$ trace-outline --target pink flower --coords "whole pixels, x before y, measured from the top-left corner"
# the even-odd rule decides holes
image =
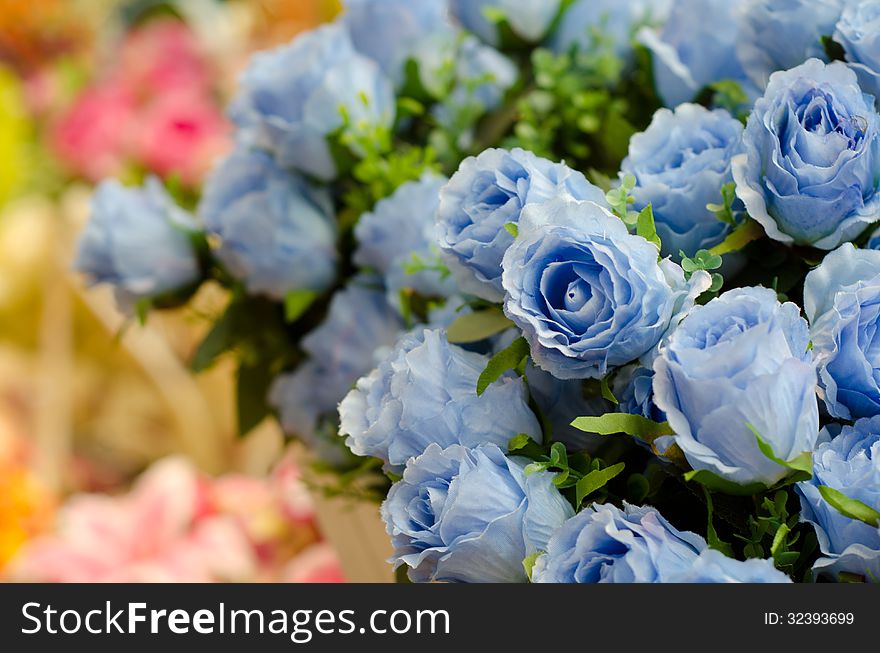
[[[151,21],[127,34],[121,48],[118,72],[120,78],[137,92],[152,95],[183,90],[203,94],[210,92],[211,78],[209,67],[195,36],[185,23],[170,17]]]
[[[229,148],[229,126],[216,104],[204,95],[183,90],[165,92],[158,96],[144,110],[139,118],[137,129],[134,133],[133,155],[148,168],[162,176],[178,175],[183,183],[190,186],[197,185],[216,159]]]
[[[256,559],[248,540],[231,516],[212,514],[204,516],[205,485],[192,467],[184,459],[172,458],[157,463],[141,477],[130,494],[118,498],[100,495],[81,495],[70,500],[62,509],[56,534],[34,541],[12,565],[12,576],[16,579],[43,582],[142,582],[147,581],[184,582],[233,581],[249,579],[255,573]]]
[[[280,582],[299,583],[344,583],[345,579],[335,551],[327,543],[320,543],[312,546],[302,552],[287,565],[286,570],[281,574]]]
[[[120,171],[126,160],[125,139],[133,126],[136,109],[135,98],[127,87],[113,84],[106,84],[88,88],[55,125],[51,135],[51,143],[59,158],[74,171],[92,181],[98,181],[105,177],[115,175]]]

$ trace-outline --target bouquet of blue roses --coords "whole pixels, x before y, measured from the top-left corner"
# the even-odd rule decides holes
[[[191,361],[198,372],[225,354],[238,359],[238,410],[242,433],[270,414],[338,471],[341,484],[357,478],[377,499],[395,550],[392,562],[414,582],[760,582],[880,580],[880,230],[880,32],[880,0],[348,0],[339,19],[252,59],[228,112],[237,126],[235,151],[216,166],[199,199],[173,198],[157,179],[133,189],[108,180],[97,190],[76,265],[96,282],[113,283],[121,306],[145,319],[149,311],[182,305],[207,281],[227,287],[231,299]]]

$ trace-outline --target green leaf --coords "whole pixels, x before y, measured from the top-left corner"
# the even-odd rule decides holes
[[[653,213],[652,206],[649,204],[639,212],[636,227],[636,233],[656,246],[659,250],[661,247],[661,242],[657,233]]]
[[[765,234],[762,226],[754,220],[747,220],[745,223],[735,229],[727,236],[723,242],[709,250],[710,253],[720,255],[740,250],[749,243],[760,238]]]
[[[570,425],[583,431],[603,435],[610,435],[620,433],[624,433],[649,442],[660,436],[675,435],[668,422],[657,423],[640,415],[632,415],[624,413],[607,413],[599,417],[585,416],[576,418]]]
[[[537,560],[543,553],[543,552],[538,551],[526,557],[522,562],[523,567],[528,578],[531,582],[533,568]]]
[[[602,378],[600,385],[601,396],[615,405],[619,405],[619,402],[616,398],[611,389],[609,385],[608,379],[608,375]]]
[[[528,445],[532,440],[527,434],[521,433],[516,435],[511,438],[508,444],[508,451],[512,453],[521,449]]]
[[[623,471],[625,464],[621,462],[606,468],[590,472],[578,481],[576,487],[576,505],[579,506],[586,497],[597,490],[603,487],[611,480],[617,476]]]
[[[837,490],[829,486],[819,485],[818,489],[822,497],[841,514],[851,519],[861,521],[873,527],[880,527],[880,512],[860,501],[849,497]]]
[[[770,444],[764,440],[754,426],[750,424],[745,424],[755,436],[759,448],[763,455],[772,461],[792,471],[799,473],[799,480],[806,480],[812,477],[812,453],[807,451],[802,453],[794,459],[790,461],[786,461],[779,458],[774,453]]]
[[[199,373],[211,367],[221,355],[233,348],[236,343],[235,334],[237,304],[233,302],[222,315],[218,318],[197,348],[190,365],[193,372]]]
[[[785,543],[785,539],[790,530],[786,524],[781,524],[775,534],[770,549],[771,556],[779,563],[779,555],[786,552],[782,550]]]
[[[270,413],[271,409],[268,403],[268,396],[272,379],[269,362],[259,362],[253,366],[243,363],[239,366],[237,384],[238,433],[240,437],[247,434],[263,421]]]
[[[683,475],[684,480],[697,482],[710,490],[734,496],[750,496],[762,491],[766,490],[766,486],[760,483],[756,483],[745,485],[740,485],[732,481],[723,478],[707,470],[692,470]]]
[[[713,520],[714,508],[710,490],[707,487],[703,486],[704,495],[706,500],[708,516],[707,527],[707,542],[710,547],[719,551],[730,557],[734,557],[734,553],[730,544],[721,540],[718,536],[714,526]]]
[[[499,378],[508,370],[516,368],[529,353],[529,347],[525,338],[521,337],[517,339],[506,348],[496,354],[491,358],[483,371],[479,376],[476,389],[478,395],[482,395],[488,386],[494,382]]]
[[[505,230],[514,238],[518,238],[518,228],[517,223],[509,222],[504,224]]]
[[[284,300],[285,316],[285,320],[289,323],[295,322],[309,308],[318,296],[318,293],[312,290],[298,290],[287,293]]]
[[[501,332],[513,326],[512,322],[498,309],[493,308],[460,315],[447,329],[447,337],[450,342],[456,344],[465,344],[479,341]]]

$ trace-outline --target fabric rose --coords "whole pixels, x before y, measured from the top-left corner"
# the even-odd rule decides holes
[[[449,20],[446,0],[422,0],[415,2],[408,0],[344,0],[344,12],[340,20],[347,29],[358,52],[376,61],[384,72],[399,89],[407,82],[406,67],[411,60],[417,65],[418,81],[428,90],[434,90],[435,78],[444,74],[443,67],[453,61],[458,33]]]
[[[541,443],[541,427],[528,405],[528,391],[521,377],[509,373],[488,387],[481,396],[476,393],[477,381],[488,362],[488,357],[450,344],[441,330],[423,330],[402,337],[388,357],[368,375],[363,377],[339,405],[340,435],[347,436],[346,443],[356,455],[380,458],[394,471],[400,472],[407,460],[424,452],[429,444],[435,443],[443,447],[458,443],[469,448],[491,442],[505,450],[510,439],[521,432]]]
[[[841,12],[843,0],[748,0],[739,7],[736,18],[739,34],[736,44],[737,56],[750,79],[760,88],[764,88],[773,72],[792,68],[813,57],[826,58],[822,37],[832,35]]]
[[[814,356],[817,362],[822,393],[827,408],[832,417],[850,420],[880,414],[880,351],[875,334],[880,323],[880,251],[856,249],[848,243],[825,256],[822,264],[807,274],[804,284],[804,302],[805,314],[810,322]]]
[[[456,145],[463,150],[471,149],[473,142],[473,122],[483,114],[500,106],[506,93],[518,79],[519,69],[510,59],[490,46],[484,44],[474,37],[467,35],[461,39],[457,49],[454,53],[454,61],[444,64],[442,58],[433,64],[434,68],[441,69],[445,65],[452,70],[451,79],[436,79],[427,89],[441,100],[434,107],[432,113],[439,124],[451,132],[458,132]]]
[[[406,565],[412,582],[444,581],[451,582],[526,582],[523,559],[545,549],[552,533],[575,512],[554,486],[552,473],[540,471],[527,475],[523,471],[527,459],[509,458],[497,446],[490,444],[471,449],[455,444],[447,448],[431,443],[424,453],[408,462],[401,481],[393,485],[380,510],[395,550],[391,560],[395,566]]]
[[[404,325],[397,313],[387,302],[383,291],[370,283],[368,278],[356,277],[346,287],[333,295],[325,321],[301,340],[301,347],[310,358],[290,374],[283,375],[276,380],[270,392],[270,403],[278,409],[285,432],[298,435],[311,442],[318,442],[320,421],[329,415],[335,419],[337,406],[358,379],[368,373],[384,359],[401,334]]]
[[[306,289],[320,291],[332,284],[335,278],[337,257],[335,224],[332,201],[326,192],[311,186],[301,178],[279,168],[270,156],[262,152],[240,147],[221,163],[211,174],[205,186],[199,212],[208,230],[219,238],[218,257],[235,277],[245,282],[249,292],[281,300],[291,291]]]
[[[667,418],[664,412],[654,403],[653,386],[654,373],[652,368],[634,364],[623,367],[614,377],[612,387],[615,397],[618,401],[617,412],[640,415],[656,422],[665,422]]]
[[[877,220],[880,203],[877,181],[880,176],[880,118],[875,110],[873,98],[864,94],[858,85],[855,73],[840,62],[826,65],[814,58],[793,69],[773,74],[763,97],[757,101],[744,132],[745,153],[734,157],[733,170],[738,196],[744,203],[750,215],[762,225],[770,239],[829,250],[855,237],[870,223]]]
[[[345,125],[344,113],[348,118],[348,130],[358,130],[390,126],[394,118],[394,98],[392,85],[373,61],[355,51],[347,32],[341,25],[331,24],[300,34],[289,44],[270,51],[255,54],[241,79],[239,92],[230,106],[230,116],[239,128],[238,135],[247,145],[271,152],[281,167],[291,168],[326,181],[336,177],[336,167],[327,138]]]
[[[462,290],[491,301],[501,301],[504,295],[501,279],[501,260],[514,239],[504,225],[518,222],[523,207],[559,196],[605,204],[604,192],[588,182],[582,174],[560,163],[554,163],[519,148],[509,150],[487,149],[478,156],[465,159],[442,191],[436,218],[440,228],[439,243],[447,263]]]
[[[557,16],[562,5],[562,0],[449,0],[450,10],[465,28],[479,36],[484,41],[496,46],[500,44],[501,38],[494,15],[506,22],[514,34],[527,42],[540,42]]]
[[[742,139],[743,125],[723,108],[710,111],[696,104],[681,104],[673,111],[662,109],[656,112],[647,130],[631,137],[628,156],[621,165],[621,175],[633,175],[637,181],[632,193],[636,201],[632,208],[639,211],[651,203],[657,232],[662,244],[662,253],[677,259],[681,250],[691,257],[700,249],[709,249],[723,241],[732,227],[718,219],[708,208],[706,204],[722,202],[721,187],[732,181],[731,159],[743,150]]]
[[[695,307],[673,333],[654,363],[654,402],[666,414],[675,439],[693,469],[706,470],[738,484],[762,483],[769,486],[788,474],[789,470],[771,460],[760,451],[753,427],[771,447],[776,457],[788,461],[814,448],[819,430],[816,391],[816,372],[809,348],[808,326],[794,303],[780,304],[773,290],[762,288],[741,288],[729,291],[703,306]]]
[[[200,279],[200,267],[191,236],[198,230],[193,216],[177,206],[156,178],[149,178],[143,187],[125,187],[115,180],[108,180],[100,184],[93,195],[90,219],[80,238],[74,267],[95,282],[113,285],[118,302],[125,308],[132,308],[137,301],[145,299],[163,299],[167,296],[189,288]]]
[[[846,60],[857,75],[862,89],[876,97],[880,96],[880,0],[848,0],[844,5],[844,9],[834,31],[834,38],[845,50]]]
[[[614,0],[575,0],[566,8],[557,28],[550,39],[549,46],[557,53],[567,52],[571,47],[575,46],[584,51],[594,47],[598,35],[609,40],[614,52],[621,58],[630,59],[632,41],[638,27],[650,23],[659,23],[664,21],[670,7],[670,0],[636,0],[624,3]]]
[[[880,508],[880,417],[857,420],[853,426],[845,426],[834,437],[827,427],[820,436],[821,442],[813,455],[813,476],[811,480],[799,483],[796,487],[801,499],[801,519],[814,525],[823,557],[814,564],[813,571],[818,577],[827,574],[834,576],[842,572],[858,575],[874,583],[880,576],[880,524],[872,525],[843,515],[823,498],[819,491],[820,486],[829,487],[876,510]]]
[[[531,348],[531,355],[537,365],[560,379],[604,377],[610,370],[648,355],[696,298],[711,283],[708,274],[699,270],[687,283],[680,267],[667,259],[659,261],[657,248],[642,237],[630,234],[622,221],[594,202],[556,199],[542,204],[532,204],[525,207],[519,221],[519,235],[503,257],[504,310],[508,317],[520,327]]]
[[[436,244],[436,227],[434,217],[439,201],[439,192],[448,179],[427,172],[420,180],[403,184],[392,195],[377,202],[374,208],[360,217],[354,231],[358,243],[353,258],[357,265],[371,269],[382,275],[391,304],[399,304],[401,290],[410,289],[426,297],[445,297],[456,293],[456,285],[441,262],[439,249]],[[410,274],[413,263],[419,269]]]
[[[674,0],[668,19],[661,29],[644,28],[638,32],[637,39],[652,52],[654,80],[657,92],[667,107],[674,107],[680,103],[692,101],[705,86],[724,80],[733,80],[747,87],[745,74],[735,55],[735,47],[738,37],[738,30],[733,17],[735,8],[745,0]]]
[[[677,530],[656,509],[625,504],[622,510],[611,504],[592,504],[570,519],[551,537],[545,554],[538,557],[532,571],[532,583],[659,583],[684,582],[790,582],[785,575],[775,570],[769,561],[738,562],[708,549],[705,540],[695,533]]]

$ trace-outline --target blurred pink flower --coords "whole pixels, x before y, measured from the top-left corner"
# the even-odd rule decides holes
[[[194,582],[239,581],[332,582],[343,579],[336,556],[329,546],[315,543],[319,538],[311,518],[312,513],[300,512],[300,521],[290,520],[277,491],[276,476],[266,480],[232,474],[213,480],[200,475],[184,458],[169,458],[155,464],[141,476],[128,494],[115,497],[95,494],[74,496],[61,508],[55,533],[30,542],[10,567],[10,579],[40,582]],[[289,481],[293,472],[285,472]]]
[[[163,18],[150,21],[128,33],[122,44],[117,72],[121,80],[132,88],[134,92],[150,96],[180,90],[206,94],[211,89],[211,71],[194,34],[184,22],[171,18]]]
[[[184,90],[171,90],[159,95],[139,114],[137,132],[133,135],[132,152],[134,157],[150,170],[164,177],[177,175],[184,184],[191,186],[198,184],[217,158],[228,150],[229,144],[229,125],[216,104],[208,96]]]
[[[125,140],[134,126],[136,108],[135,97],[127,87],[111,84],[103,84],[86,89],[55,125],[50,135],[52,147],[62,161],[79,174],[92,181],[98,181],[105,177],[119,173],[126,160]]]

